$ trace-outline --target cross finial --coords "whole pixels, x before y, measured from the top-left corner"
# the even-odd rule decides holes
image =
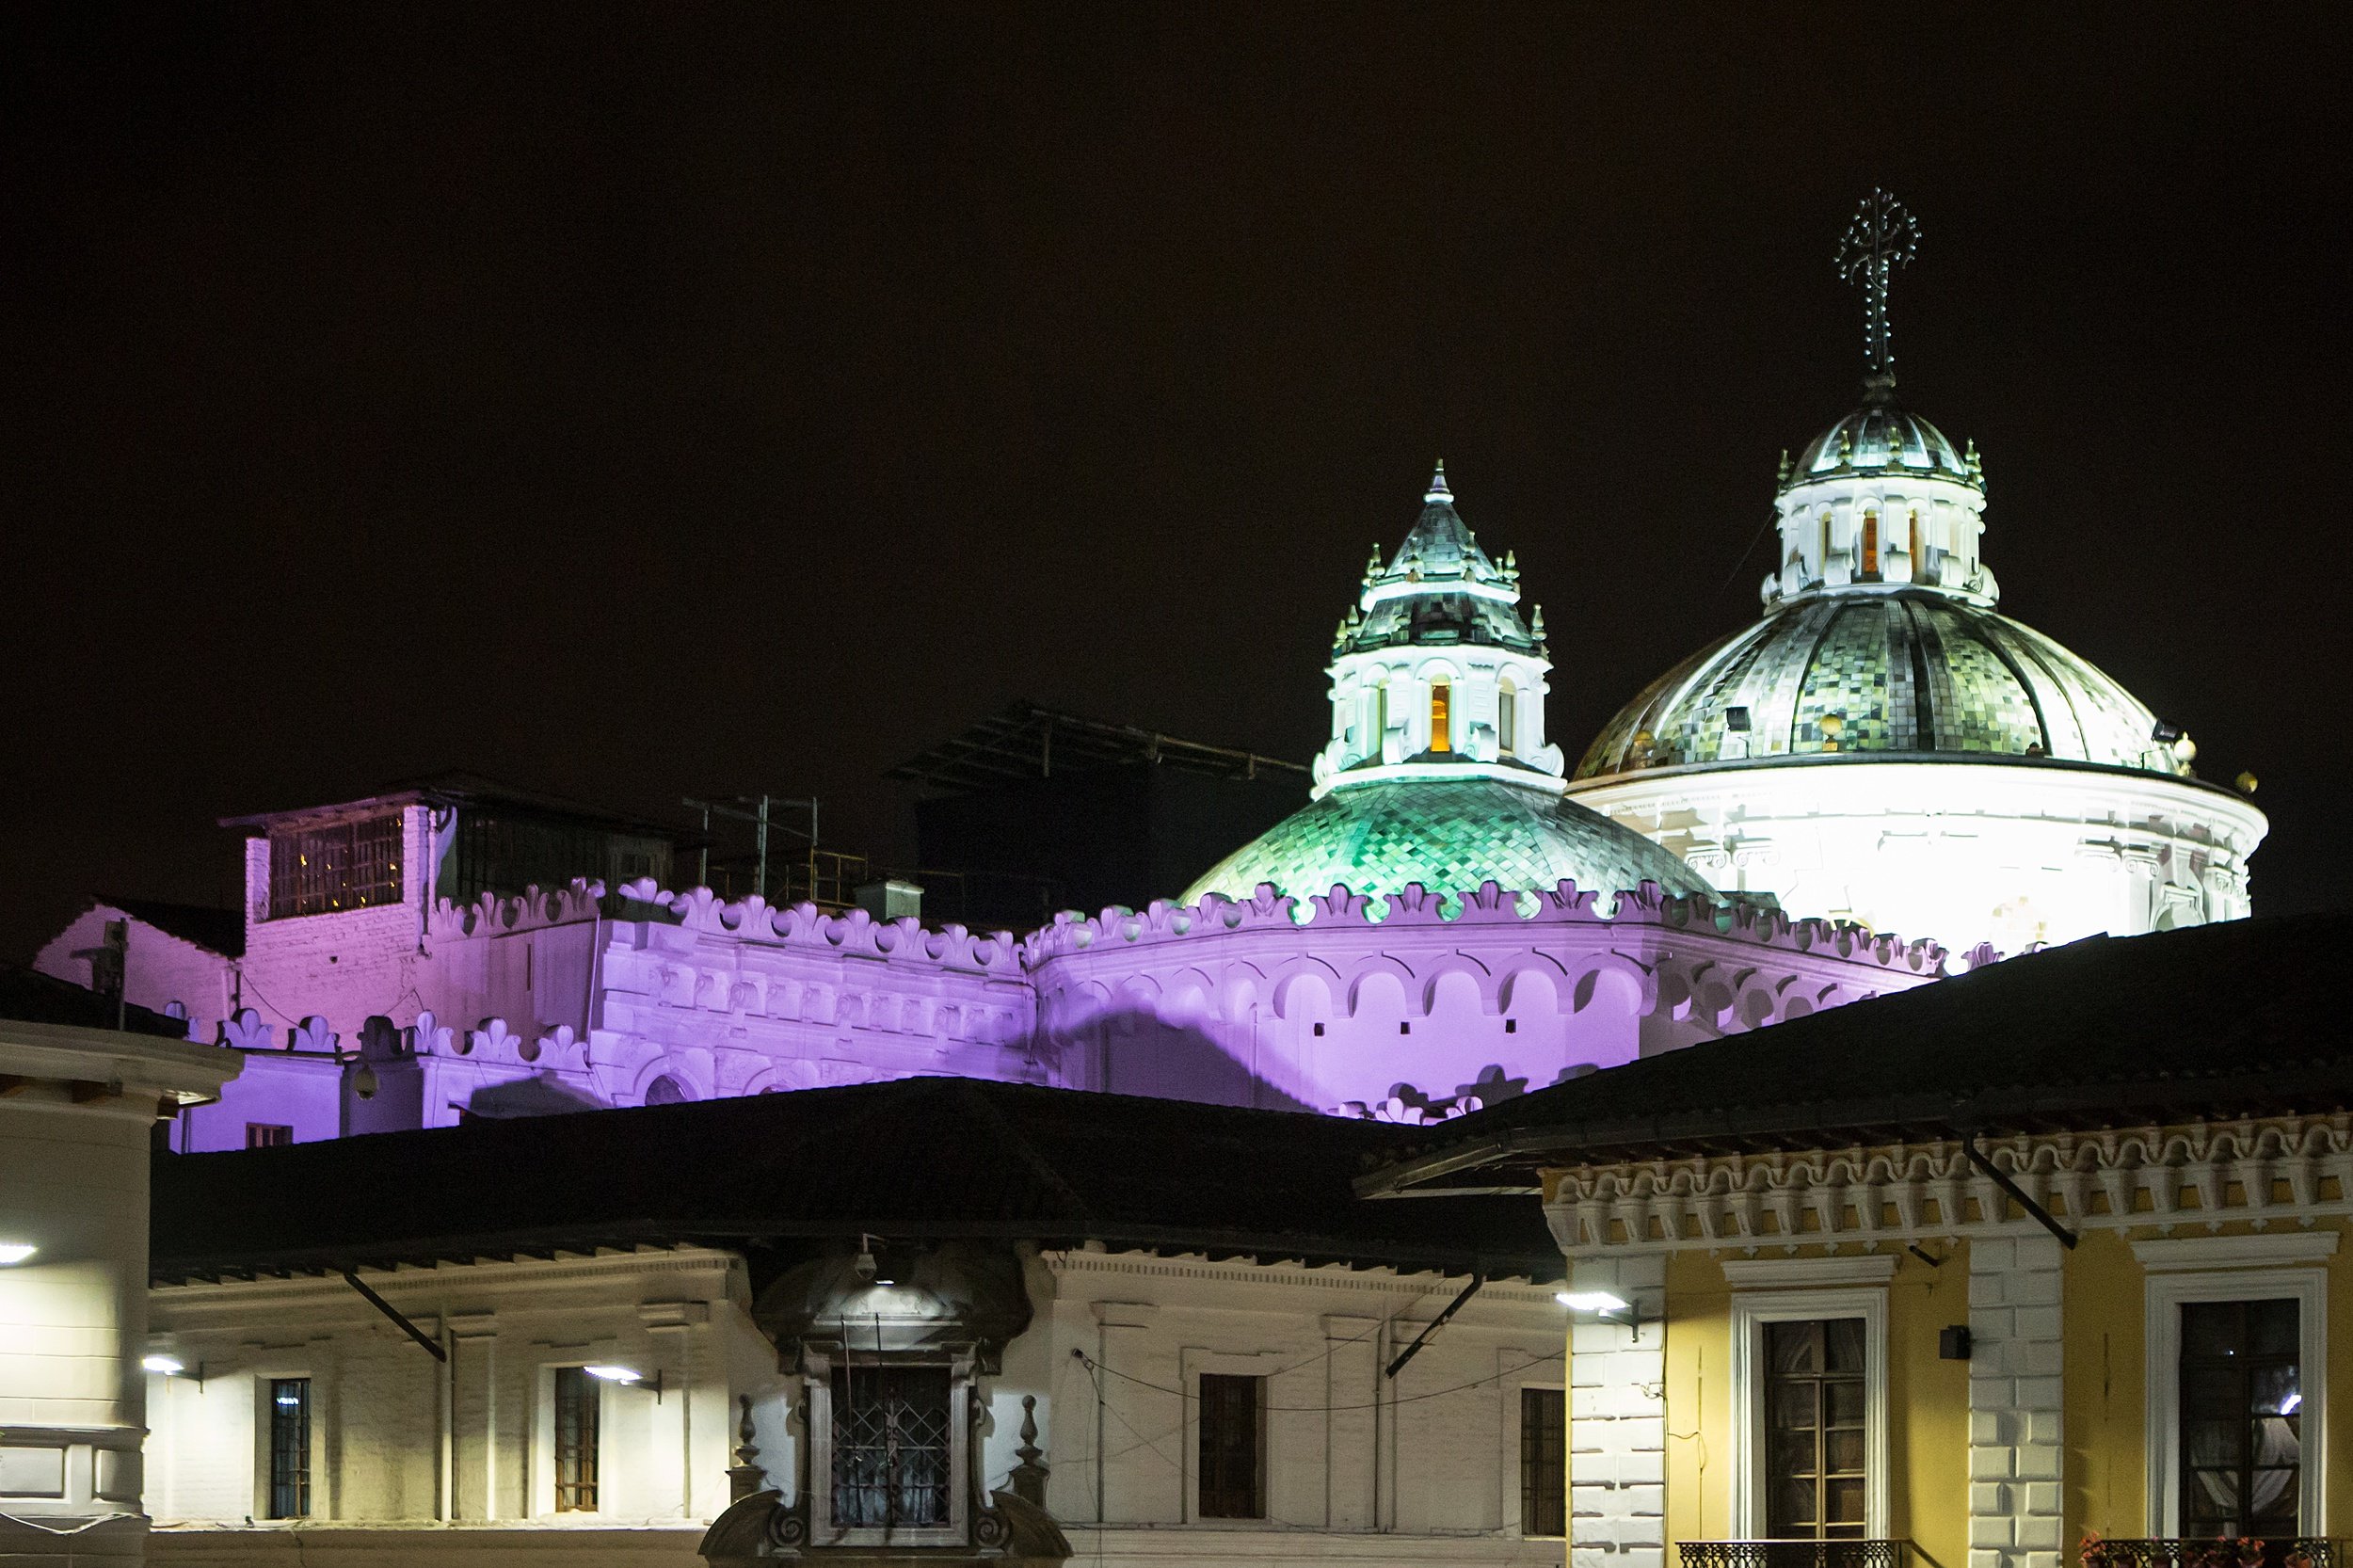
[[[1450,502],[1451,494],[1445,476],[1443,459],[1436,462],[1434,473],[1425,496],[1426,503]]]
[[[1866,311],[1866,360],[1871,376],[1893,380],[1893,360],[1887,308],[1892,270],[1912,261],[1919,240],[1919,227],[1913,214],[1890,194],[1878,187],[1858,204],[1856,213],[1841,240],[1834,261],[1841,278],[1850,282],[1860,278],[1865,291]]]

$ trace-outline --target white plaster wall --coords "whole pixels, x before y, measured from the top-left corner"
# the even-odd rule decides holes
[[[1837,917],[1962,951],[1990,940],[1997,951],[2014,953],[2035,940],[2053,945],[2103,932],[2120,936],[2250,914],[2247,862],[2265,832],[2265,818],[2249,804],[2211,787],[2112,770],[2048,765],[1907,761],[1876,759],[1725,769],[1662,770],[1572,788],[1573,798],[1655,840],[1727,890],[1772,892],[1792,917]]]
[[[177,1003],[190,1020],[190,1038],[210,1041],[233,1008],[233,961],[164,931],[103,903],[86,910],[38,952],[31,966],[39,972],[86,987],[92,986],[91,952],[103,946],[105,925],[116,919],[128,921],[124,992],[127,1001],[161,1014]]]
[[[12,1092],[0,1096],[0,1240],[35,1249],[28,1257],[0,1268],[0,1560],[17,1566],[137,1562],[143,1529],[139,1435],[147,1415],[139,1367],[146,1327],[149,1213],[149,1133],[160,1108],[184,1095],[210,1093],[234,1064],[203,1048],[97,1030],[0,1021],[0,1072]]]
[[[706,1521],[726,1507],[737,1380],[749,1374],[741,1316],[748,1304],[741,1261],[727,1253],[683,1250],[368,1272],[368,1283],[453,1352],[445,1368],[337,1278],[164,1287],[152,1291],[149,1342],[184,1363],[189,1375],[150,1380],[149,1505],[160,1526],[231,1524],[264,1515],[264,1402],[271,1377],[312,1378],[314,1522],[526,1522],[558,1528]],[[601,1506],[594,1515],[552,1513],[552,1368],[613,1361],[642,1370],[647,1384],[601,1385]]]
[[[157,1561],[234,1562],[231,1543],[249,1543],[259,1558],[297,1533],[310,1550],[383,1564],[437,1561],[441,1546],[520,1563],[555,1532],[602,1561],[672,1560],[686,1527],[725,1508],[743,1396],[752,1397],[758,1463],[788,1496],[797,1489],[799,1384],[750,1323],[743,1264],[729,1254],[680,1251],[406,1270],[366,1277],[430,1334],[453,1344],[452,1486],[441,1486],[443,1370],[336,1278],[162,1287],[152,1292],[150,1340],[204,1374],[153,1382],[148,1449]],[[983,1479],[1002,1488],[1016,1461],[1023,1396],[1032,1397],[1049,1476],[1048,1506],[1084,1552],[1121,1561],[1238,1564],[1285,1557],[1375,1563],[1559,1561],[1559,1541],[1519,1541],[1519,1388],[1562,1385],[1561,1316],[1549,1285],[1491,1283],[1390,1383],[1380,1369],[1468,1283],[1463,1277],[1084,1251],[1036,1254],[1026,1268],[1036,1316],[981,1387]],[[1268,1375],[1268,1521],[1200,1521],[1193,1494],[1197,1436],[1186,1390],[1204,1368]],[[595,1517],[551,1515],[533,1505],[546,1491],[544,1368],[605,1358],[665,1373],[662,1403],[644,1387],[605,1391],[603,1473],[609,1502]],[[314,1520],[306,1528],[243,1524],[260,1498],[262,1400],[270,1375],[314,1378]]]

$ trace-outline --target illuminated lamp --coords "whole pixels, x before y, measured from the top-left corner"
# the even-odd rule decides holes
[[[1638,1340],[1641,1319],[1638,1309],[1622,1298],[1607,1290],[1556,1292],[1555,1300],[1572,1312],[1592,1314],[1602,1320],[1617,1322],[1626,1326]]]
[[[24,1262],[37,1254],[38,1248],[30,1243],[11,1241],[0,1241],[0,1267],[13,1266]]]
[[[142,1358],[141,1367],[147,1371],[167,1376],[182,1375],[185,1370],[184,1364],[173,1357],[164,1354],[150,1354]]]

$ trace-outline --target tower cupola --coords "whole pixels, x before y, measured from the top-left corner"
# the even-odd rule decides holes
[[[1441,462],[1425,492],[1423,511],[1392,555],[1375,550],[1353,609],[1337,629],[1331,669],[1333,736],[1313,765],[1317,792],[1378,778],[1501,778],[1558,792],[1565,770],[1561,752],[1545,739],[1544,703],[1550,666],[1538,610],[1533,627],[1519,614],[1519,572],[1509,552],[1499,563],[1486,553],[1458,512]]]

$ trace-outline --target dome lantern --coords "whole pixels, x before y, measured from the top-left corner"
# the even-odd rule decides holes
[[[1501,565],[1487,555],[1459,514],[1441,461],[1425,490],[1423,511],[1393,554],[1376,557],[1367,571],[1355,608],[1342,625],[1332,665],[1333,736],[1315,762],[1316,792],[1383,778],[1497,778],[1558,792],[1562,786],[1566,759],[1545,736],[1544,703],[1549,668],[1541,632],[1521,618],[1517,562],[1508,552]]]

